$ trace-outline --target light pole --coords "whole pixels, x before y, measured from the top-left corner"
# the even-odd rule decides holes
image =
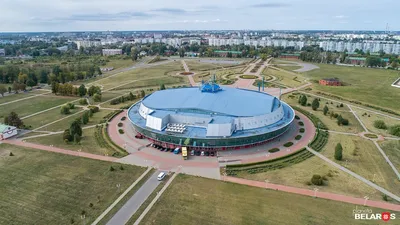
[[[122,185],[118,184],[116,186],[118,190],[118,193],[120,193],[120,186]]]
[[[375,182],[375,178],[376,174],[375,175],[374,173],[372,182]]]
[[[317,197],[317,193],[319,189],[318,188],[314,188],[314,197],[316,198]]]
[[[268,189],[268,185],[269,181],[267,178],[265,181],[265,188]]]
[[[85,216],[86,218],[85,214],[82,214],[81,217],[82,221],[83,219],[83,224],[85,225],[86,224],[85,221]]]
[[[368,196],[364,196],[365,201],[364,202],[364,206],[366,206],[367,200],[370,198]]]

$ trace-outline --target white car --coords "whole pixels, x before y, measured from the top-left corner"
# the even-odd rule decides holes
[[[166,173],[165,172],[161,172],[158,176],[157,179],[160,181],[164,179],[166,175]]]

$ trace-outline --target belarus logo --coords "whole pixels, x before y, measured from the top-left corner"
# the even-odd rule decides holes
[[[389,212],[382,212],[382,217],[381,217],[383,221],[389,221],[391,218],[391,213]]]

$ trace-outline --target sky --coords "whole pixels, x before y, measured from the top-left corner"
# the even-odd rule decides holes
[[[400,1],[394,0],[382,0],[378,1],[366,0],[337,0],[333,1],[309,0],[264,1],[260,0],[204,0],[198,1],[186,0],[38,0],[0,0],[0,32],[44,32],[67,31],[95,31],[158,30],[268,30],[272,29],[279,30],[385,30],[387,22],[391,30],[400,30],[399,16],[397,11],[400,7]]]

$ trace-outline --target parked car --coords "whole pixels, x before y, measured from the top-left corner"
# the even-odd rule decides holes
[[[205,153],[205,156],[209,156],[210,154],[207,150]]]
[[[216,153],[212,152],[211,151],[210,156],[214,157],[216,155],[214,154]]]
[[[200,156],[201,152],[199,151],[195,151],[195,155],[198,156]]]
[[[205,152],[203,151],[201,151],[201,156],[204,156],[205,154]]]
[[[190,155],[193,156],[195,155],[195,151],[193,150],[191,150]]]
[[[160,181],[164,179],[166,175],[166,173],[165,172],[161,172],[158,176],[157,179]]]
[[[181,151],[179,147],[174,150],[174,154],[179,154]]]

